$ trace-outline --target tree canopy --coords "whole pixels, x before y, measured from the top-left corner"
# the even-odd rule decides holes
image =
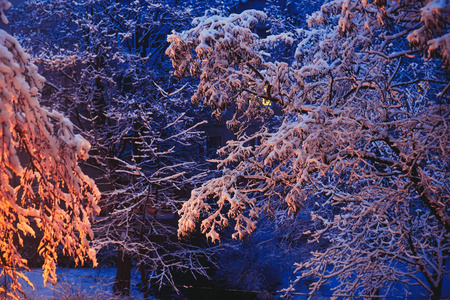
[[[141,274],[141,290],[148,299],[151,287],[168,284],[178,292],[174,273],[179,270],[208,277],[219,247],[207,248],[205,240],[193,242],[185,239],[199,229],[205,239],[220,243],[228,232],[235,240],[244,240],[260,228],[264,233],[255,240],[279,246],[280,239],[296,241],[291,253],[297,257],[295,281],[283,291],[287,297],[308,281],[311,297],[329,283],[336,298],[408,296],[410,286],[418,286],[433,299],[440,299],[450,248],[450,164],[450,108],[450,5],[448,0],[400,1],[335,0],[326,2],[304,21],[289,15],[287,7],[296,1],[287,1],[284,10],[277,1],[266,1],[266,11],[231,9],[235,1],[181,1],[139,1],[89,0],[73,1],[32,0],[16,10],[14,31],[33,57],[26,53],[15,38],[0,30],[0,248],[2,276],[11,280],[11,290],[0,290],[15,298],[28,263],[19,251],[27,235],[39,239],[38,253],[43,257],[44,282],[55,283],[58,250],[75,258],[76,265],[90,260],[96,265],[96,250],[115,248],[117,273],[114,291],[129,294],[131,265],[134,260]],[[235,134],[209,163],[202,129],[206,108]],[[158,217],[178,211],[178,241],[176,228]],[[82,160],[104,191],[102,198],[94,181],[80,167]],[[0,14],[6,23],[4,10],[10,7],[9,1],[0,0]],[[91,220],[100,211],[103,217],[92,227]],[[309,12],[313,6],[303,2],[297,7]],[[48,81],[38,74],[37,64]],[[299,245],[306,239],[312,246]],[[216,164],[215,172],[206,170]]]
[[[266,14],[256,11],[247,11],[227,17],[207,16],[195,20],[193,29],[169,35],[170,46],[166,52],[171,57],[176,76],[190,75],[199,78],[198,90],[192,98],[194,102],[203,101],[214,109],[219,117],[224,110],[234,109],[235,115],[227,124],[236,131],[238,138],[221,149],[222,158],[217,161],[221,176],[208,181],[196,189],[180,211],[179,236],[185,236],[196,229],[196,222],[201,219],[201,231],[213,241],[218,241],[223,228],[234,225],[234,238],[242,239],[256,229],[260,210],[270,214],[280,210],[288,214],[295,214],[309,203],[316,203],[310,214],[315,229],[303,232],[313,242],[325,239],[331,244],[326,250],[313,252],[312,258],[298,265],[299,279],[312,276],[311,295],[332,278],[338,279],[333,295],[348,297],[386,295],[399,283],[420,285],[435,298],[439,298],[449,249],[450,218],[449,213],[449,167],[448,154],[450,149],[448,93],[449,86],[448,31],[450,6],[444,1],[344,1],[328,2],[308,19],[309,29],[299,29],[295,32],[261,38],[253,32],[256,25],[266,19]],[[282,62],[277,55],[280,44],[296,42],[296,50],[289,62]],[[255,133],[246,131],[249,121],[256,118],[262,120],[260,130]],[[274,115],[274,108],[281,110],[279,123],[268,122]]]
[[[79,135],[74,133],[72,123],[60,113],[43,108],[39,103],[40,93],[44,80],[37,72],[37,68],[15,39],[4,31],[0,31],[0,86],[1,90],[0,113],[0,194],[1,234],[0,245],[2,277],[9,277],[11,290],[0,289],[12,298],[17,297],[16,290],[22,290],[18,278],[24,279],[31,284],[22,271],[27,269],[27,261],[19,252],[18,247],[23,246],[23,237],[27,235],[36,236],[36,229],[43,233],[38,251],[44,259],[43,272],[45,282],[56,283],[57,248],[62,244],[64,253],[74,257],[77,264],[83,264],[87,258],[96,264],[96,252],[91,246],[90,241],[93,237],[91,226],[91,219],[100,209],[97,203],[100,197],[100,193],[95,184],[80,168],[79,161],[87,159],[90,144]],[[1,1],[1,9],[6,9],[10,4],[6,1]]]

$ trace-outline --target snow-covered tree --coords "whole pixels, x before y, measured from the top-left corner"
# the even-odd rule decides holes
[[[0,240],[1,270],[0,276],[8,280],[10,289],[0,288],[1,293],[13,298],[18,297],[17,291],[21,291],[20,277],[32,285],[22,271],[28,269],[27,261],[19,252],[24,236],[36,236],[36,231],[42,232],[38,252],[44,259],[43,269],[44,283],[56,283],[57,248],[63,245],[63,253],[74,257],[77,264],[83,264],[88,258],[96,266],[96,252],[91,245],[92,234],[91,219],[100,210],[97,203],[101,195],[93,180],[83,173],[79,165],[79,160],[87,160],[90,144],[78,134],[74,134],[73,124],[59,112],[47,110],[40,105],[40,93],[45,81],[37,72],[37,68],[16,40],[4,31],[0,31],[0,189],[1,238]],[[10,2],[0,1],[0,12],[4,21],[6,21],[3,10],[9,8]]]
[[[173,29],[186,25],[193,14],[198,15],[207,5],[206,1],[183,1],[182,7],[174,1],[121,1],[103,0],[49,2],[42,0],[26,1],[24,6],[16,11],[13,31],[22,34],[24,42],[48,78],[47,91],[51,98],[57,97],[60,101],[51,103],[68,111],[73,122],[85,132],[85,137],[92,143],[91,160],[87,163],[101,174],[97,182],[103,190],[102,217],[97,223],[98,238],[96,242],[99,248],[105,248],[111,245],[117,246],[118,252],[115,291],[124,294],[129,292],[132,260],[137,263],[141,272],[143,290],[147,291],[151,283],[174,285],[172,273],[176,270],[196,272],[206,275],[200,259],[207,261],[211,252],[189,244],[177,242],[176,227],[158,219],[161,213],[174,213],[180,208],[180,198],[186,198],[202,170],[202,165],[193,166],[195,161],[205,162],[199,151],[205,140],[199,137],[197,115],[191,104],[179,100],[190,86],[167,77],[171,61],[162,53],[167,46],[166,36]]]
[[[450,149],[448,92],[449,88],[449,24],[450,6],[448,1],[361,1],[339,0],[329,2],[307,19],[310,29],[299,29],[292,33],[260,38],[252,32],[256,25],[267,18],[264,13],[252,10],[226,17],[208,16],[196,19],[192,29],[169,36],[170,46],[166,52],[171,57],[176,76],[191,75],[200,79],[197,91],[192,98],[194,104],[202,101],[213,108],[217,117],[225,110],[234,109],[234,118],[228,122],[229,127],[237,131],[238,138],[219,151],[223,158],[217,161],[221,176],[208,181],[193,191],[190,199],[180,211],[179,235],[184,237],[196,229],[196,223],[201,219],[201,231],[213,241],[220,240],[220,231],[227,226],[235,226],[233,237],[242,239],[256,229],[259,213],[283,210],[288,214],[295,214],[308,203],[316,203],[316,208],[310,212],[313,229],[302,233],[311,237],[311,242],[325,240],[330,244],[327,249],[315,252],[310,260],[298,265],[299,279],[311,276],[314,280],[310,287],[312,295],[327,281],[338,279],[333,294],[345,297],[386,295],[394,287],[407,294],[409,285],[419,285],[434,298],[439,298],[449,249],[450,218],[449,167],[448,154]],[[288,63],[274,60],[277,45],[298,41],[295,55]],[[245,130],[252,119],[260,120],[260,130],[254,134]],[[281,114],[274,117],[274,110],[281,110]]]

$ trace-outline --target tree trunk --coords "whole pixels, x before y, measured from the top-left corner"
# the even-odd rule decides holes
[[[114,294],[124,296],[130,296],[131,282],[130,284],[131,276],[131,256],[123,250],[123,248],[119,245],[116,267],[117,271],[115,281],[113,286],[113,290]]]
[[[141,281],[142,287],[141,292],[143,293],[144,297],[145,300],[148,300],[150,295],[149,287],[149,283],[146,270],[145,271],[145,267],[143,263],[142,262],[139,266],[139,268],[141,276]]]
[[[431,300],[440,300],[441,298],[442,289],[443,281],[443,275],[442,278],[439,283],[436,287],[431,287],[432,289],[433,294],[430,297]]]
[[[371,298],[369,299],[374,300],[380,300],[380,296],[379,298],[380,293],[380,289],[378,288],[374,288],[371,293]]]

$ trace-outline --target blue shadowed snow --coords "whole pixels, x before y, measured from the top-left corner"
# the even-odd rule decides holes
[[[116,268],[99,268],[95,269],[85,268],[57,268],[58,282],[56,287],[49,283],[44,287],[42,274],[42,270],[38,268],[33,268],[28,272],[24,272],[25,274],[35,286],[35,291],[24,282],[21,282],[27,297],[34,299],[48,299],[59,298],[65,295],[78,295],[80,299],[87,298],[100,299],[112,299],[113,284],[116,273]],[[140,277],[137,270],[132,270],[132,287],[130,293],[130,299],[143,299],[142,293],[138,290],[137,285],[140,281]]]

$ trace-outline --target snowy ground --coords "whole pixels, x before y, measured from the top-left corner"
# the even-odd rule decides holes
[[[42,270],[37,268],[25,273],[36,288],[34,290],[24,282],[23,284],[27,299],[55,299],[70,295],[77,296],[81,299],[89,298],[102,300],[103,299],[112,299],[112,290],[116,269],[112,268],[99,268],[95,269],[83,268],[57,268],[58,282],[56,286],[49,284],[45,288],[43,283]],[[132,276],[132,289],[130,299],[143,299],[142,293],[139,292],[136,286],[139,281],[139,275],[136,271]]]
[[[95,269],[83,268],[58,268],[57,272],[58,276],[58,284],[55,286],[49,284],[44,288],[41,268],[35,268],[25,273],[35,286],[35,290],[23,282],[24,289],[26,293],[26,299],[38,300],[49,299],[68,299],[63,296],[73,296],[72,299],[89,299],[104,300],[113,298],[112,291],[116,269],[114,268],[99,268]],[[143,295],[138,290],[137,285],[140,280],[137,270],[134,270],[132,277],[132,288],[130,300],[139,300],[143,299]],[[422,299],[427,299],[421,288],[415,287],[408,287],[410,294],[409,299],[417,300]],[[304,285],[300,284],[297,288],[297,293],[292,294],[292,299],[299,300],[307,299],[308,288]],[[444,285],[442,291],[442,299],[450,299],[450,281],[447,276],[444,280]],[[330,287],[326,286],[319,292],[318,292],[314,299],[328,299],[331,294]],[[394,300],[403,299],[403,297],[397,297],[395,292],[391,292],[391,296],[382,300]]]

